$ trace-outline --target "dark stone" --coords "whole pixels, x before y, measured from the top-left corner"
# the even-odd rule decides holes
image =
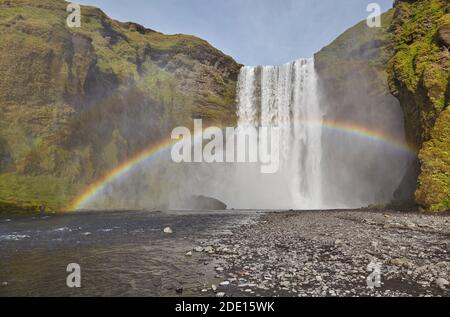
[[[227,205],[219,200],[214,198],[198,195],[200,196],[193,196],[187,199],[185,206],[183,209],[196,210],[225,210],[227,209]]]
[[[415,205],[415,193],[417,186],[418,179],[420,172],[421,168],[419,159],[415,157],[415,159],[411,161],[403,178],[402,181],[397,189],[394,194],[394,198],[393,205],[400,206],[411,207]]]
[[[447,48],[450,48],[450,25],[445,25],[441,27],[438,32],[438,36],[439,42]]]

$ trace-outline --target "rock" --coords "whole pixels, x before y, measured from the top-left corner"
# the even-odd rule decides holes
[[[316,276],[316,280],[319,282],[322,282],[323,280],[321,276]]]
[[[227,205],[219,200],[214,198],[198,195],[200,196],[193,196],[186,199],[186,200],[181,207],[181,209],[194,210],[225,210],[227,209]]]
[[[225,270],[221,267],[218,267],[214,269],[218,272],[222,272]]]
[[[337,246],[342,245],[343,244],[342,240],[337,239],[336,241],[335,239],[334,245]]]
[[[229,286],[230,284],[230,282],[228,281],[224,281],[220,283],[220,286]]]
[[[215,252],[214,251],[214,248],[211,246],[207,246],[204,250],[204,252],[211,253]]]
[[[167,234],[172,234],[173,232],[173,230],[169,227],[165,227],[167,228],[164,228],[163,232]]]
[[[223,292],[219,292],[219,294],[218,292],[216,296],[221,298],[225,296],[225,293]]]
[[[186,256],[191,256],[194,254],[190,251],[186,253]]]
[[[395,266],[407,268],[411,268],[414,267],[414,264],[409,260],[405,258],[395,258],[397,259],[392,259],[390,260],[390,264]]]
[[[215,293],[217,290],[217,286],[213,284],[211,287],[212,291]]]
[[[443,25],[438,31],[438,36],[439,42],[443,45],[448,49],[450,49],[450,25]]]
[[[197,252],[203,252],[204,250],[204,248],[200,246],[198,246],[194,248],[194,251]]]
[[[178,287],[176,290],[177,295],[178,294],[182,294],[183,292],[183,288],[182,287]]]
[[[443,278],[440,278],[435,281],[435,282],[438,287],[442,290],[447,290],[447,286],[450,284],[447,280]]]

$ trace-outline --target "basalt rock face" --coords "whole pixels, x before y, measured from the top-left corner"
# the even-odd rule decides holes
[[[193,117],[202,117],[207,124],[222,125],[236,125],[235,100],[236,81],[241,66],[203,40],[187,35],[165,35],[134,23],[123,23],[110,19],[98,8],[81,6],[81,28],[69,28],[66,23],[67,15],[67,3],[62,0],[0,0],[0,206],[16,206],[29,210],[43,205],[50,210],[59,210],[88,184],[144,148],[169,136],[175,126],[191,126]]]
[[[431,0],[409,1],[397,0],[395,4],[395,14],[391,27],[393,56],[388,66],[389,84],[392,93],[399,99],[405,115],[406,129],[409,141],[417,147],[420,151],[419,155],[421,166],[417,189],[415,196],[416,202],[424,208],[431,211],[444,211],[450,209],[450,120],[448,107],[450,103],[450,55],[448,46],[450,23],[449,5],[446,0]]]

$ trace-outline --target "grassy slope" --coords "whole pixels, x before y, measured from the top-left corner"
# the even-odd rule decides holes
[[[450,14],[445,14],[448,5],[446,0],[423,0],[419,1],[396,1],[396,13],[392,26],[394,56],[389,63],[389,81],[391,90],[399,99],[404,110],[408,135],[409,139],[421,150],[419,155],[422,165],[416,197],[417,202],[425,208],[432,211],[442,211],[450,209],[450,168],[449,159],[450,147],[448,106],[450,102],[450,60],[449,51],[440,44],[437,37],[439,28],[450,26]]]
[[[382,16],[382,28],[368,28],[365,20],[346,31],[329,45],[315,55],[316,65],[323,80],[327,86],[326,89],[331,90],[331,94],[344,90],[348,80],[355,80],[355,84],[358,84],[357,79],[359,75],[364,81],[371,80],[368,84],[371,88],[373,94],[385,94],[387,85],[385,66],[391,55],[389,48],[391,38],[388,29],[392,21],[394,11],[390,10]]]
[[[82,27],[71,29],[66,26],[66,2],[59,0],[0,0],[0,115],[0,209],[22,208],[34,211],[44,204],[48,210],[59,210],[88,184],[141,149],[165,136],[174,126],[190,124],[192,116],[200,116],[213,124],[232,124],[235,120],[235,90],[239,65],[203,40],[187,35],[165,35],[131,23],[123,23],[109,19],[101,10],[91,7],[82,7]]]

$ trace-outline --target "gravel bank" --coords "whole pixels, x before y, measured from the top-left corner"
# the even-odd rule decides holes
[[[272,213],[262,216],[257,223],[236,227],[231,234],[222,235],[209,241],[199,241],[199,247],[193,257],[208,254],[215,266],[217,280],[209,287],[199,290],[202,294],[224,296],[450,296],[450,220],[449,215],[430,215],[389,212],[353,211],[313,211],[300,212]],[[370,263],[378,265],[380,272],[381,286],[369,288],[366,280],[372,272],[367,270]]]

